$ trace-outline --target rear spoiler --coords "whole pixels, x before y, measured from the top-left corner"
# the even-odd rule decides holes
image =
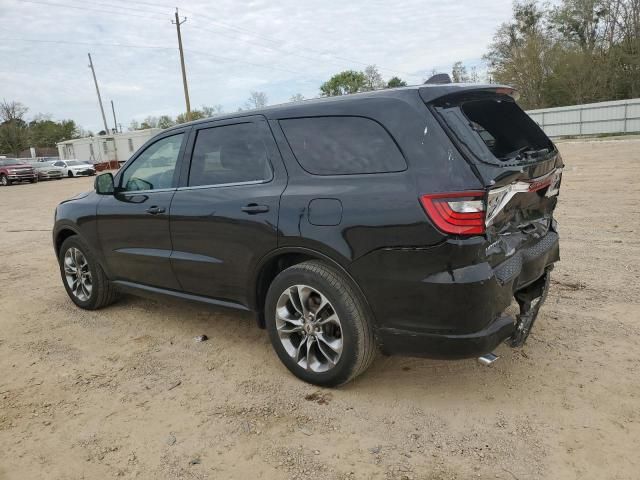
[[[425,103],[430,103],[438,99],[451,95],[455,95],[471,93],[479,93],[484,92],[504,95],[508,95],[517,100],[518,95],[516,89],[507,85],[491,84],[480,84],[458,83],[453,83],[449,84],[425,84],[419,88],[419,92],[420,96]]]

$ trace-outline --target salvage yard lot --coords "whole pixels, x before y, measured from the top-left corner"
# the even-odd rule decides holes
[[[92,313],[75,308],[63,289],[51,245],[50,231],[56,203],[92,186],[93,177],[0,188],[0,250],[3,260],[0,276],[0,479],[202,478],[237,479],[259,478],[488,479],[638,479],[640,435],[640,139],[559,143],[566,165],[557,216],[561,235],[561,261],[552,274],[552,289],[527,345],[518,351],[502,346],[495,352],[503,357],[489,369],[469,360],[453,362],[379,356],[369,371],[344,388],[327,390],[307,385],[291,376],[273,353],[265,331],[257,329],[251,315],[168,301],[158,302],[127,296],[112,307]],[[196,343],[193,338],[205,333],[210,341]]]

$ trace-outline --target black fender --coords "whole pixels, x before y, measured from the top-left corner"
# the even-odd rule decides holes
[[[264,312],[259,290],[263,280],[263,276],[265,271],[274,260],[285,255],[293,254],[297,254],[323,261],[335,268],[345,275],[360,296],[365,305],[367,312],[374,320],[374,325],[378,325],[377,324],[368,300],[360,286],[347,268],[350,262],[345,258],[341,257],[335,252],[335,257],[311,248],[295,246],[284,246],[273,250],[263,256],[257,264],[251,277],[251,283],[246,290],[249,292],[249,307],[257,313],[257,319],[259,327],[264,328]]]

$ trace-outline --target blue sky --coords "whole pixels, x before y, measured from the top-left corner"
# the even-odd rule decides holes
[[[337,71],[362,68],[375,63],[386,79],[396,74],[410,83],[420,83],[434,68],[448,72],[454,61],[461,60],[470,65],[478,65],[499,24],[511,18],[511,0],[437,0],[363,1],[237,0],[196,1],[108,0],[93,1],[71,0],[0,0],[1,24],[17,26],[0,32],[0,98],[19,101],[30,107],[28,116],[49,112],[55,119],[72,118],[85,129],[99,131],[102,124],[86,52],[92,53],[110,128],[112,124],[109,100],[114,100],[119,123],[126,127],[133,119],[140,120],[149,115],[175,115],[185,110],[175,29],[171,22],[176,5],[187,19],[182,28],[192,108],[220,103],[227,112],[242,106],[252,90],[266,91],[270,104],[286,102],[292,94],[300,93],[308,98],[317,96],[319,85]]]

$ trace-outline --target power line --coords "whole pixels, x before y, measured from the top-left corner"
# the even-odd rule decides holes
[[[20,3],[28,3],[49,6],[58,7],[69,8],[87,11],[92,11],[111,14],[124,15],[131,17],[135,17],[147,19],[149,14],[156,15],[160,15],[160,14],[153,12],[148,12],[147,15],[139,15],[116,10],[109,10],[86,7],[64,4],[47,2],[35,0],[20,0]],[[162,15],[165,19],[167,15]]]
[[[188,11],[184,11],[192,16],[197,16],[210,21],[211,23],[219,25],[225,28],[248,34],[254,37],[259,38],[274,44],[278,45],[282,44],[282,40],[258,34],[251,30],[226,23],[220,21],[200,12]],[[336,59],[351,63],[367,66],[371,64],[335,55],[330,52],[314,49],[307,48],[310,52],[315,52],[320,55],[329,55]],[[380,70],[412,76],[418,76],[408,72],[404,72],[400,70],[377,66]],[[291,55],[301,56],[300,55],[287,52],[281,49],[269,47],[274,50],[282,52]],[[128,1],[128,3],[143,3],[138,1]]]
[[[35,0],[21,0],[22,2],[46,5],[65,8],[66,7],[89,11],[93,11],[118,14],[123,15],[132,16],[140,18],[148,18],[145,16],[132,14],[130,15],[122,11],[118,11],[98,9],[87,7],[82,7],[71,5],[56,3],[46,2]],[[274,69],[296,74],[300,74],[301,73],[279,66],[272,65],[268,66],[250,62],[238,60],[240,62],[250,65],[266,68]],[[214,56],[202,52],[198,52],[202,55],[211,56],[220,59],[226,59],[232,61],[234,61],[227,57]],[[205,29],[206,31],[225,36],[223,33],[217,32],[211,30]],[[167,16],[154,12],[151,14],[160,15],[164,18]],[[97,3],[105,5],[103,2],[93,2]],[[269,47],[263,47],[272,50],[276,50]],[[128,6],[126,10],[131,9]],[[252,43],[242,39],[240,40]],[[156,47],[148,47],[152,49]],[[301,57],[305,59],[309,57]],[[202,29],[202,27],[195,27]]]
[[[150,49],[154,49],[177,50],[177,47],[163,46],[139,45],[133,44],[111,43],[83,42],[76,41],[36,39],[17,37],[3,37],[5,38],[0,38],[0,40],[12,40],[28,42],[41,43],[64,44],[77,45],[94,46],[117,47],[135,48]]]
[[[16,37],[2,37],[0,40],[5,41],[11,40],[38,43],[66,44],[73,45],[91,46],[114,47],[149,49],[168,50],[175,51],[179,50],[174,46],[159,46],[131,44],[113,43],[81,42],[76,41],[54,40],[35,39]],[[303,72],[282,68],[272,65],[261,64],[233,58],[216,55],[210,53],[197,50],[185,49],[185,52],[205,57],[209,57],[217,60],[235,63],[239,63],[272,70],[279,70],[297,75],[305,75]]]
[[[218,21],[207,15],[198,12],[186,11],[192,15],[198,15],[203,18],[216,25],[242,33],[247,34],[274,44],[281,44],[283,41],[255,33],[251,30]],[[146,15],[138,15],[122,11],[98,9],[84,6],[83,7],[72,5],[57,3],[46,2],[35,0],[21,0],[22,2],[46,5],[57,7],[70,8],[131,16],[148,19]],[[320,55],[328,55],[339,61],[364,65],[370,65],[367,63],[335,55],[330,52],[307,48],[307,49]],[[318,61],[327,62],[327,59],[321,58],[314,58],[286,51],[279,48],[261,45],[263,48],[312,61]],[[398,73],[412,77],[418,77],[420,76],[408,72],[404,72],[396,69],[391,69],[377,65],[377,69],[389,72]],[[128,6],[123,9],[140,12],[144,12],[148,15],[164,16],[163,14],[146,10],[136,9]],[[127,1],[128,4],[136,4],[148,6],[155,8],[161,8],[161,6],[139,1]],[[222,35],[224,34],[212,30],[205,27],[198,27],[207,31]],[[235,37],[241,41],[255,45],[256,43],[241,38]],[[103,2],[93,2],[102,5],[110,5]],[[332,63],[337,64],[334,60]]]

